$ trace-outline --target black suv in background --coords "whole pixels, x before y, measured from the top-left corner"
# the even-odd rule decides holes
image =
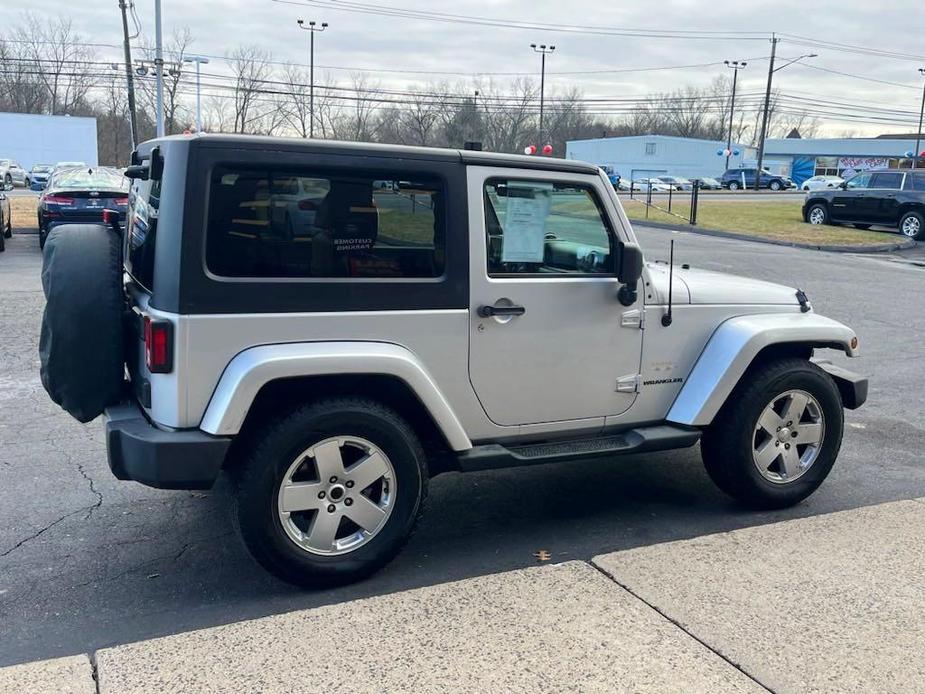
[[[723,187],[732,190],[738,190],[743,188],[754,189],[756,180],[757,168],[738,168],[736,169],[727,169],[723,174],[720,180]],[[760,187],[776,191],[785,190],[795,187],[793,182],[789,177],[773,174],[766,169],[761,172]]]
[[[834,189],[821,189],[808,192],[803,207],[803,219],[811,224],[850,223],[861,229],[867,229],[874,225],[898,228],[904,236],[914,239],[925,239],[925,170],[879,169],[858,173]]]

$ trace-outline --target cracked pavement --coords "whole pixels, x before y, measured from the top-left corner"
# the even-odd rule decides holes
[[[539,549],[549,551],[553,562],[590,559],[599,554],[883,502],[925,497],[925,472],[919,458],[925,444],[922,406],[925,309],[918,299],[925,269],[881,260],[777,247],[636,227],[649,258],[667,258],[668,239],[676,238],[675,261],[803,287],[819,312],[848,323],[859,332],[863,356],[849,366],[871,376],[871,400],[860,411],[847,413],[845,443],[829,481],[804,504],[784,512],[745,512],[714,489],[702,469],[697,449],[629,458],[440,477],[432,482],[428,513],[403,554],[380,574],[360,584],[330,591],[301,592],[270,577],[254,564],[237,538],[232,521],[229,487],[223,479],[207,494],[156,490],[116,480],[108,470],[101,423],[77,424],[48,399],[39,381],[37,343],[42,304],[38,237],[17,233],[0,256],[0,624],[0,665],[84,652],[140,639],[531,566]]]

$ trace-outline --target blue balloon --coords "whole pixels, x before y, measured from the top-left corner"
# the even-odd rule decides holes
[[[736,149],[737,150],[733,150],[733,155],[735,156],[739,156],[740,154],[740,150]]]
[[[915,154],[912,150],[905,152],[905,155],[903,156],[910,158],[915,156]]]
[[[724,150],[722,149],[718,149],[716,153],[718,156],[722,156],[724,154]]]

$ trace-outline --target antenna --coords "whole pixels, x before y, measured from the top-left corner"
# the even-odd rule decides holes
[[[674,241],[673,238],[670,242],[669,277],[669,283],[668,304],[666,313],[661,318],[661,322],[663,326],[667,327],[672,324],[672,304],[673,282],[673,255]]]

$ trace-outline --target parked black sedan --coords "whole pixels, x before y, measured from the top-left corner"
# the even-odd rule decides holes
[[[925,239],[925,170],[915,170],[882,169],[862,172],[850,178],[836,188],[812,190],[807,193],[803,208],[804,221],[813,224],[849,223],[860,229],[867,229],[874,225],[898,228],[905,237],[921,240]]]
[[[50,231],[60,225],[78,223],[102,223],[105,210],[117,212],[120,223],[124,223],[128,201],[129,181],[116,169],[104,167],[58,169],[52,176],[39,200],[38,211],[39,240],[42,248]]]

